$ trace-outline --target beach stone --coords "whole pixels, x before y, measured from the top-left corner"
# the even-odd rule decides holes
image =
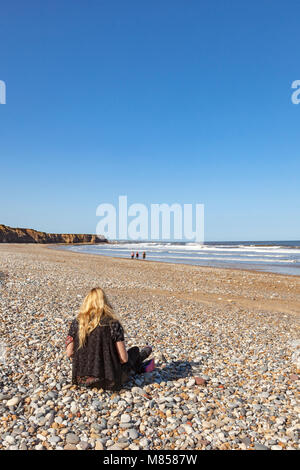
[[[195,379],[193,378],[188,381],[186,386],[189,388],[195,385]]]
[[[242,438],[241,441],[246,447],[249,447],[251,444],[251,439],[248,437],[244,437],[246,438]]]
[[[147,438],[142,438],[140,441],[140,446],[144,448],[148,447],[149,442]]]
[[[113,450],[123,450],[125,446],[126,447],[128,446],[127,444],[117,443],[111,446],[106,449],[110,451]]]
[[[0,401],[9,400],[9,396],[5,394],[0,393]]]
[[[21,399],[20,397],[14,397],[12,398],[6,402],[6,406],[9,407],[13,407],[19,404],[19,403]]]
[[[14,437],[9,435],[10,436],[6,436],[5,439],[5,441],[12,445],[15,443],[15,439]]]
[[[191,426],[187,424],[183,424],[182,427],[183,429],[188,435],[193,433],[193,430]]]
[[[77,435],[73,433],[70,433],[66,435],[66,442],[69,444],[78,444],[80,440],[78,436]]]
[[[39,444],[35,446],[35,449],[38,450],[44,450],[44,446],[41,444]]]
[[[121,422],[122,424],[126,424],[131,422],[131,418],[129,414],[122,414],[121,417]]]
[[[206,385],[206,383],[207,383],[205,379],[201,377],[196,377],[194,378],[195,380],[195,384],[198,385]]]
[[[77,449],[76,445],[68,443],[62,448],[65,450],[77,450]]]
[[[78,443],[78,448],[79,446],[81,450],[87,450],[90,446],[90,444],[88,442],[84,441],[80,441],[79,445]]]
[[[132,450],[139,450],[139,446],[137,444],[133,443],[129,445],[129,449]]]
[[[269,447],[266,446],[260,443],[256,442],[255,441],[254,446],[255,450],[269,450]]]
[[[132,427],[132,423],[131,422],[128,422],[124,423],[120,423],[120,428],[125,429],[130,429]]]
[[[212,423],[207,421],[202,421],[201,424],[202,428],[205,429],[210,429],[212,427]]]
[[[47,439],[50,443],[55,445],[56,444],[61,441],[63,440],[58,436],[52,436]]]
[[[74,402],[71,404],[70,411],[71,413],[75,414],[78,410],[78,408]]]
[[[98,400],[93,400],[92,404],[91,405],[94,410],[101,410],[102,406],[102,402]]]
[[[104,448],[103,443],[99,440],[97,440],[95,444],[95,450],[104,450]]]
[[[130,429],[126,432],[128,432],[129,439],[130,438],[133,440],[137,439],[139,435],[138,431],[135,429]]]
[[[199,446],[203,446],[205,447],[210,444],[210,441],[207,440],[202,438],[199,438],[197,443]]]
[[[210,381],[210,377],[207,375],[202,375],[202,377],[206,382]]]

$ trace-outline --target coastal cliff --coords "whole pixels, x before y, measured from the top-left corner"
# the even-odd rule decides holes
[[[37,231],[32,229],[20,228],[14,228],[0,224],[0,243],[42,243],[46,244],[57,243],[71,244],[80,243],[90,244],[103,243],[107,242],[107,239],[101,235],[99,236],[91,234],[60,234],[48,233]]]

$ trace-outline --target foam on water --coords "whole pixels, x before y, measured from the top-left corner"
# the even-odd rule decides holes
[[[286,274],[300,275],[300,242],[243,242],[223,242],[203,244],[196,243],[152,242],[115,242],[110,244],[92,245],[77,245],[69,247],[65,246],[64,248],[73,251],[115,257],[129,258],[132,251],[146,252],[147,256],[147,260],[176,263],[191,264],[208,266],[244,268],[275,272]]]

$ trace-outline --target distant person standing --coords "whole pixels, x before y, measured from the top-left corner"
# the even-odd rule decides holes
[[[132,252],[131,255],[131,259],[134,259],[134,252]]]
[[[140,258],[139,257],[139,253],[137,251],[136,253],[136,259]]]
[[[146,252],[143,252],[143,259],[147,258],[146,257]]]

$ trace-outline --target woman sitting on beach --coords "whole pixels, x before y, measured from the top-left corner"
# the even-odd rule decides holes
[[[127,351],[125,347],[123,327],[108,301],[104,292],[101,288],[93,288],[84,300],[78,315],[76,319],[72,321],[66,341],[66,352],[68,357],[72,359],[72,383],[74,384],[111,390],[120,390],[121,386],[132,374],[152,371],[154,367],[154,360],[142,363],[152,353],[152,349],[149,345],[140,351],[138,347],[132,347]]]

